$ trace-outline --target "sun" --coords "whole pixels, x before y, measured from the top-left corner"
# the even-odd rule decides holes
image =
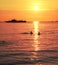
[[[37,11],[39,10],[39,7],[38,6],[34,6],[34,10]]]

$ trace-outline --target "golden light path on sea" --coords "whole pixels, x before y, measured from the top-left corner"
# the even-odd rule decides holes
[[[34,41],[33,45],[34,49],[35,52],[31,52],[34,54],[32,58],[31,56],[31,60],[34,60],[39,58],[37,51],[41,50],[40,49],[39,44],[40,44],[39,39],[40,38],[38,34],[39,30],[39,22],[38,21],[34,21],[33,23],[34,29]],[[39,64],[37,63],[34,65],[38,65]],[[41,63],[39,65],[43,65]]]
[[[38,42],[39,36],[38,34],[39,30],[39,22],[38,21],[34,21],[33,23],[34,27],[34,42],[33,47],[34,45],[34,50],[36,51],[40,50],[38,44],[40,44],[39,40]]]

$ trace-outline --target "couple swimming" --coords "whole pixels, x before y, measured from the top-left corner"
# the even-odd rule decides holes
[[[29,32],[25,32],[21,34],[33,34],[33,32],[31,31]],[[40,32],[38,32],[38,35],[40,35]]]

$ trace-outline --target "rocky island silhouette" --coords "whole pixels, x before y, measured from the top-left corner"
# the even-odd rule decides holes
[[[24,20],[19,20],[14,19],[10,20],[4,22],[11,23],[26,23],[28,21]]]

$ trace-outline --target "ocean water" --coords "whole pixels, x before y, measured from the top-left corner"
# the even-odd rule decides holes
[[[38,23],[35,22],[31,23],[0,23],[0,65],[58,65],[58,22],[52,22],[54,23],[50,22],[40,22]],[[29,34],[30,32],[31,30],[33,33],[34,34]],[[40,35],[38,35],[38,32],[40,32]]]

